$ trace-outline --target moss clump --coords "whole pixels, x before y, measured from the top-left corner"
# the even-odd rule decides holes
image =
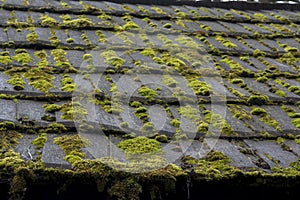
[[[122,122],[118,125],[120,125],[120,127],[124,128],[128,128],[129,125],[128,122]]]
[[[168,29],[172,28],[172,24],[168,23],[165,23],[163,26],[163,27]]]
[[[118,55],[112,50],[107,50],[103,52],[100,55],[105,58],[105,63],[106,63],[113,66],[117,68],[120,68],[125,62],[126,61],[122,58],[118,57]]]
[[[72,38],[68,38],[67,37],[66,42],[70,44],[74,43],[74,39]]]
[[[147,137],[140,136],[132,139],[128,139],[120,142],[117,146],[124,151],[129,154],[137,154],[152,153],[160,151],[161,149],[160,143],[156,140],[147,138]]]
[[[88,112],[80,103],[76,102],[71,102],[73,103],[69,103],[62,105],[60,111],[64,113],[63,114],[61,117],[62,119],[69,120],[82,120],[88,113]]]
[[[60,146],[63,150],[65,154],[65,155],[64,159],[72,164],[78,161],[83,160],[81,159],[85,157],[85,155],[81,150],[81,148],[85,147],[85,146],[87,142],[82,138],[78,135],[77,134],[75,135],[67,135],[59,137],[54,138],[54,143]]]
[[[300,87],[298,86],[290,86],[288,89],[289,92],[293,92],[297,94],[300,94]]]
[[[185,105],[187,106],[181,106],[178,111],[180,115],[181,115],[185,117],[194,121],[198,120],[200,118],[200,114],[198,109],[196,108],[191,107],[190,105]]]
[[[168,137],[165,135],[159,135],[155,137],[155,141],[156,140],[162,143],[168,143]]]
[[[11,56],[10,58],[9,53],[5,54],[0,54],[0,63],[5,64],[3,65],[7,65],[11,63],[12,61]]]
[[[136,30],[140,28],[139,25],[138,25],[132,21],[127,21],[125,25],[123,25],[123,29],[126,30]]]
[[[251,95],[247,100],[248,103],[252,105],[260,105],[267,104],[269,102],[269,98],[267,96],[263,95]]]
[[[7,80],[7,83],[11,84],[15,90],[24,90],[25,81],[21,78],[23,77],[16,76],[14,77],[10,78],[12,79]]]
[[[148,122],[144,123],[144,124],[141,128],[141,132],[145,134],[151,134],[155,132],[156,131],[155,128],[154,124],[151,122]]]
[[[38,137],[32,141],[32,145],[33,143],[36,147],[37,145],[37,148],[43,148],[43,147],[47,140],[47,136],[46,133],[40,133]]]
[[[281,131],[280,125],[279,124],[276,120],[271,118],[268,114],[265,109],[261,108],[253,108],[251,112],[252,115],[256,115],[259,116],[259,119],[266,124],[273,127],[279,131]]]
[[[143,86],[138,89],[138,94],[140,94],[140,95],[145,97],[147,99],[151,101],[155,100],[155,98],[157,95],[157,93],[153,90],[145,86]]]
[[[231,79],[230,82],[234,84],[244,84],[244,80],[243,79],[235,78],[233,79]]]
[[[297,118],[292,120],[292,123],[296,128],[300,128],[300,118]]]
[[[33,60],[31,56],[27,52],[25,49],[18,49],[15,51],[16,55],[12,57],[12,59],[22,64],[22,65],[26,65],[32,61]]]
[[[135,116],[136,116],[142,120],[146,122],[149,118],[149,116],[147,112],[147,108],[143,107],[144,106],[140,106],[135,109],[135,114],[134,112]]]
[[[264,76],[260,76],[262,77],[259,77],[255,80],[262,83],[264,83],[268,81],[268,78]]]
[[[170,87],[177,87],[175,86],[179,83],[169,75],[163,75],[162,80],[163,84]]]
[[[196,95],[209,96],[210,92],[210,87],[204,82],[200,81],[196,79],[196,80],[191,81],[188,85],[194,90],[194,92]]]
[[[77,134],[75,135],[66,135],[59,137],[54,138],[54,143],[58,145],[62,148],[66,155],[70,154],[73,151],[80,151],[81,148],[85,147],[85,143],[83,139],[78,135]]]
[[[80,16],[78,19],[74,19],[72,20],[68,18],[65,18],[64,21],[63,25],[76,28],[90,27],[94,27],[94,23],[88,18],[84,16]]]
[[[49,15],[42,15],[40,18],[42,26],[48,26],[52,27],[50,26],[55,26],[57,25],[57,21],[53,18],[48,16]]]
[[[156,51],[150,48],[146,48],[144,49],[139,53],[145,56],[147,56],[152,57],[152,58],[156,56]]]
[[[33,32],[29,34],[27,34],[26,39],[27,37],[27,41],[31,42],[35,42],[39,39],[38,35],[34,32]]]
[[[131,108],[132,107],[135,107],[136,108],[141,106],[142,104],[143,103],[136,101],[134,101],[130,103]]]
[[[61,81],[61,90],[68,92],[72,92],[77,89],[78,86],[74,83],[74,81],[68,74],[64,74]]]
[[[233,134],[234,133],[232,128],[231,127],[223,117],[219,114],[212,113],[211,111],[207,110],[206,109],[203,113],[205,116],[205,121],[208,123],[210,123],[211,126],[221,131],[221,133],[228,136]],[[205,132],[205,130],[208,129],[208,125],[209,124],[204,123],[202,128],[203,128]]]
[[[62,106],[55,104],[44,104],[43,107],[44,108],[46,112],[53,113],[60,110]]]
[[[171,120],[170,123],[172,125],[175,127],[179,127],[181,123],[177,118],[175,118]]]
[[[262,116],[267,114],[266,110],[262,108],[253,108],[251,112],[252,115],[258,115]]]
[[[67,131],[67,129],[64,125],[60,123],[55,122],[50,124],[49,124],[45,131],[45,132],[50,133],[62,133],[66,131]]]

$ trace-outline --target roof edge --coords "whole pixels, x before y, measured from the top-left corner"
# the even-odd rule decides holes
[[[200,1],[191,1],[185,0],[181,1],[175,0],[163,0],[165,1],[157,0],[106,0],[106,2],[123,3],[134,4],[155,5],[186,5],[198,7],[205,7],[222,8],[227,9],[248,10],[277,10],[275,9],[282,10],[300,10],[300,4],[294,4],[282,3],[278,4],[270,3],[245,2],[232,1],[230,2],[222,2]],[[93,1],[95,0],[90,0]]]

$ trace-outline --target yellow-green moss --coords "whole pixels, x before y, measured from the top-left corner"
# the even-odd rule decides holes
[[[193,89],[195,94],[197,95],[208,96],[210,93],[210,87],[204,82],[200,81],[196,79],[194,80],[192,80],[188,85]]]
[[[140,136],[132,139],[128,139],[120,142],[117,146],[125,152],[129,154],[137,154],[152,153],[160,151],[161,149],[160,143],[156,140],[147,138],[147,137]]]
[[[12,57],[12,59],[22,64],[23,65],[25,65],[29,63],[33,60],[31,56],[27,52],[25,49],[18,49],[15,51],[16,55]]]
[[[34,32],[33,32],[29,34],[27,34],[26,39],[27,37],[27,41],[31,42],[35,42],[39,39],[38,35]]]
[[[10,78],[12,79],[7,80],[7,83],[11,84],[15,90],[24,90],[25,81],[21,78],[23,77],[16,76],[14,77]]]
[[[157,93],[153,90],[145,86],[143,86],[138,89],[138,94],[140,94],[140,95],[145,97],[147,99],[151,101],[155,100],[155,98],[157,95]]]
[[[248,103],[254,105],[260,105],[267,104],[269,102],[269,98],[267,96],[263,95],[251,95],[247,100]]]
[[[175,118],[171,120],[170,123],[172,125],[175,127],[179,127],[181,123],[177,118]]]
[[[36,147],[37,145],[37,148],[43,148],[43,147],[47,140],[47,134],[45,133],[40,133],[38,137],[32,141],[32,145],[33,143]]]
[[[60,110],[61,108],[61,106],[56,104],[44,104],[43,107],[44,108],[46,112],[53,113]]]
[[[61,84],[61,90],[68,92],[72,92],[77,89],[78,86],[74,83],[74,81],[68,74],[64,74],[62,77]]]

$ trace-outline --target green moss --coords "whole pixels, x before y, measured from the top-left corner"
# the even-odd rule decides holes
[[[25,65],[29,63],[33,60],[31,56],[27,52],[25,49],[17,49],[16,51],[16,55],[12,57],[12,59],[22,64],[23,65]]]
[[[57,25],[57,21],[53,18],[48,16],[49,15],[42,15],[40,18],[42,26],[51,26],[49,27],[55,26]]]
[[[144,124],[141,128],[141,132],[147,134],[151,134],[155,132],[155,128],[153,123],[151,122],[148,122],[144,123]]]
[[[266,111],[262,108],[253,108],[251,112],[252,115],[258,115],[260,120],[266,124],[273,127],[279,131],[281,131],[280,125],[276,120],[271,118]]]
[[[53,113],[60,110],[62,106],[55,104],[44,104],[43,107],[44,108],[46,112]]]
[[[38,137],[31,142],[33,144],[38,148],[40,149],[41,147],[42,149],[47,140],[47,136],[46,133],[40,133]]]
[[[121,126],[119,127],[126,128],[129,126],[128,122],[122,122],[119,124]]]
[[[266,53],[260,50],[260,49],[256,49],[253,51],[253,55],[257,57],[258,56],[262,56],[262,57],[266,56]]]
[[[135,107],[136,108],[141,106],[142,104],[143,103],[136,101],[134,101],[130,103],[131,108],[132,107]]]
[[[40,50],[42,51],[35,51],[34,55],[38,58],[42,60],[47,58],[47,52],[44,50]]]
[[[68,74],[64,74],[61,81],[61,90],[68,92],[72,92],[77,89],[78,86],[74,83],[74,81]]]
[[[204,82],[198,80],[198,79],[194,79],[196,80],[192,80],[188,85],[194,90],[194,92],[196,95],[209,96],[210,92],[210,87]]]
[[[72,103],[67,103],[61,106],[61,107],[60,111],[63,112],[61,118],[67,120],[80,120],[84,118],[88,113],[88,112],[80,103],[76,102],[70,102]]]
[[[81,148],[85,147],[85,144],[84,139],[83,139],[77,134],[75,135],[66,135],[59,137],[55,137],[54,139],[54,143],[58,145],[62,148],[66,155],[67,155],[71,154],[72,151],[74,156],[74,151],[79,151],[80,153]]]
[[[137,154],[152,153],[160,151],[161,149],[160,143],[154,139],[150,139],[146,137],[144,137],[140,136],[132,139],[128,139],[120,142],[117,146],[124,151],[129,154]]]
[[[288,89],[289,92],[293,92],[297,94],[300,94],[300,87],[298,86],[290,86]]]
[[[259,77],[255,80],[262,83],[264,83],[268,81],[268,78],[264,76],[260,76],[262,77]]]
[[[138,89],[138,94],[140,94],[140,95],[145,97],[147,99],[151,101],[155,100],[155,98],[157,95],[157,93],[153,90],[145,86],[143,86]]]
[[[296,118],[292,120],[292,124],[297,128],[300,128],[300,118]]]
[[[49,124],[46,130],[45,131],[45,132],[50,133],[62,133],[66,131],[67,131],[67,129],[64,125],[60,123],[55,122],[50,124]]]
[[[68,38],[67,37],[66,42],[70,44],[74,43],[74,39],[72,38]]]
[[[285,139],[281,137],[278,137],[276,141],[277,141],[277,144],[283,144],[285,141]]]
[[[16,76],[14,77],[10,78],[12,79],[7,80],[7,83],[11,84],[15,90],[24,90],[25,81],[21,78],[23,77]]]
[[[247,100],[248,103],[252,105],[260,105],[267,104],[269,102],[269,98],[267,96],[263,95],[251,95]]]
[[[253,108],[251,112],[252,115],[261,115],[262,116],[267,114],[268,113],[264,110],[266,109],[260,108]]]
[[[223,38],[223,37],[219,35],[214,38],[221,43],[222,43],[223,46],[231,48],[235,48],[238,46],[227,39]]]
[[[29,34],[27,34],[26,39],[27,37],[27,41],[31,42],[35,42],[39,39],[38,35],[34,32],[33,32]]]
[[[166,23],[162,26],[165,28],[169,28],[167,29],[172,28],[172,24],[168,23]]]
[[[105,58],[105,63],[106,63],[113,66],[117,68],[120,68],[125,62],[126,61],[122,58],[118,57],[118,55],[112,50],[107,50],[103,52],[100,55]]]
[[[69,26],[75,28],[90,27],[94,27],[94,23],[88,18],[84,16],[79,16],[78,19],[74,19],[72,20],[66,17],[65,17],[63,25]]]
[[[207,132],[209,128],[209,124],[205,122],[201,121],[198,123],[197,130],[197,132],[200,133],[206,133]]]
[[[194,108],[189,105],[185,105],[187,106],[181,106],[178,111],[180,115],[181,115],[187,118],[195,121],[199,119],[200,118],[200,114],[198,109]]]
[[[144,49],[139,53],[145,56],[148,56],[154,58],[156,55],[156,51],[150,48],[146,48]]]
[[[286,93],[284,91],[280,90],[276,90],[275,94],[279,96],[284,97],[286,96]]]
[[[181,123],[177,118],[175,118],[171,120],[170,123],[172,125],[175,127],[179,127]]]
[[[56,117],[49,115],[45,115],[40,118],[45,121],[52,122],[56,121]]]
[[[239,78],[233,78],[235,79],[231,79],[230,82],[234,84],[244,84],[244,80]]]
[[[212,113],[211,111],[207,110],[206,109],[203,113],[205,116],[205,121],[209,123],[210,123],[211,126],[220,130],[223,135],[229,136],[233,134],[235,134],[233,130],[229,124],[226,121],[220,114]],[[204,123],[203,124],[204,127],[203,128],[205,132],[207,128],[208,130],[208,124]]]
[[[127,21],[125,25],[123,25],[123,29],[126,30],[136,30],[140,28],[137,24],[132,21],[128,21],[128,23]]]
[[[5,64],[3,65],[7,65],[11,63],[12,61],[11,57],[8,55],[10,54],[6,55],[1,55],[0,58],[0,63]]]
[[[155,137],[155,141],[156,140],[162,143],[168,143],[168,137],[165,135],[159,135]]]

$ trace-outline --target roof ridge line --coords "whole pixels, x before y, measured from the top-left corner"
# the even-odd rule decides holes
[[[219,2],[201,1],[175,0],[177,1],[171,0],[163,0],[165,1],[157,0],[150,0],[152,1],[146,0],[106,0],[103,2],[109,2],[121,4],[125,3],[130,4],[152,5],[170,6],[171,5],[185,5],[198,7],[202,7],[221,8],[228,9],[249,10],[272,10],[276,9],[285,10],[300,10],[300,4],[294,4],[282,3],[278,4],[270,3],[246,2],[235,1],[227,2]],[[95,1],[93,0],[89,0],[86,2],[91,1]],[[80,0],[76,0],[74,1],[78,1]],[[104,0],[99,0],[102,1]]]

